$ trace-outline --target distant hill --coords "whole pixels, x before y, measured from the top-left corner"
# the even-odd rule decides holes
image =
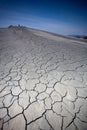
[[[81,35],[68,35],[73,37],[80,38],[87,39],[87,36]]]

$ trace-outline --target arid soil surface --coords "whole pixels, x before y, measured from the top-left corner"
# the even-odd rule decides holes
[[[46,32],[34,30],[28,28],[22,27],[12,27],[8,28],[0,29],[0,130],[87,130],[87,43],[83,41],[79,41],[58,36]]]

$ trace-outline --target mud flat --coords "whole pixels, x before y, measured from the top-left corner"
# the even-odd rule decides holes
[[[0,29],[0,130],[87,130],[87,43],[83,41],[79,41],[70,39],[71,38],[66,38],[49,33],[41,31],[33,30],[28,28],[22,27],[12,27],[8,28]]]

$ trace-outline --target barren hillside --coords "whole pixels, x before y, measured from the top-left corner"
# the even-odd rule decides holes
[[[0,29],[0,130],[87,130],[87,43],[81,40],[64,37],[52,34],[47,32],[31,29],[24,27],[18,27],[13,27]]]

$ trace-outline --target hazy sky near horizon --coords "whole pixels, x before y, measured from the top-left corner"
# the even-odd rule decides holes
[[[10,25],[18,25],[18,24],[26,26],[33,28],[42,29],[40,30],[45,30],[61,34],[70,35],[87,35],[87,0],[18,0],[0,0],[0,27],[6,27]]]

